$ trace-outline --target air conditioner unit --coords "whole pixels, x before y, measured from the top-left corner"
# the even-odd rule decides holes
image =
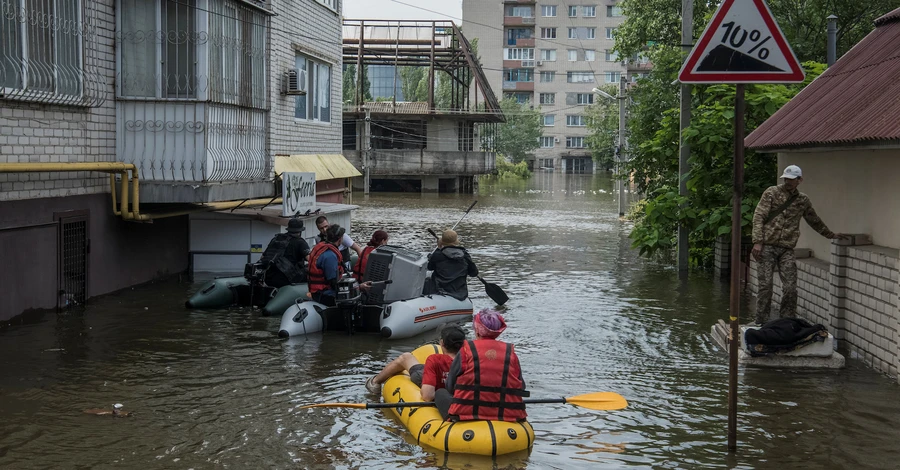
[[[306,71],[301,69],[289,69],[284,74],[282,89],[282,94],[287,95],[303,95],[307,94],[307,82]]]
[[[561,142],[560,141],[560,139],[558,138],[554,138],[554,142],[557,143]]]
[[[536,64],[537,66],[541,66],[543,65],[543,61],[539,61],[541,60],[537,61],[536,60]]]

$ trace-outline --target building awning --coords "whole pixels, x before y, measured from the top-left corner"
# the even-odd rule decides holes
[[[286,172],[311,172],[316,173],[316,181],[321,181],[362,176],[362,175],[342,154],[308,154],[306,155],[276,155],[274,161],[275,173],[280,174]]]

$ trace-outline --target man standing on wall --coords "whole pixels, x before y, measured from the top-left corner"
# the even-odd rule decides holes
[[[807,195],[799,192],[797,188],[803,180],[801,168],[791,164],[784,171],[781,177],[784,181],[782,184],[769,187],[764,192],[754,213],[752,231],[753,248],[752,255],[758,262],[758,277],[759,287],[756,318],[756,323],[761,325],[769,320],[771,305],[774,271],[778,267],[783,287],[782,298],[779,311],[781,318],[795,316],[797,303],[797,268],[794,252],[800,233],[800,221],[803,217],[810,226],[823,236],[830,239],[845,239],[850,237],[832,232],[817,215]]]

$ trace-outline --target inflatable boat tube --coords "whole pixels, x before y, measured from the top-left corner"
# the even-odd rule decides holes
[[[384,307],[380,323],[382,336],[391,339],[399,339],[411,337],[436,328],[444,323],[459,323],[471,321],[473,313],[473,304],[469,299],[461,300],[445,295],[430,295],[412,299],[393,302]]]
[[[278,288],[274,295],[266,304],[262,310],[262,315],[273,316],[282,315],[290,306],[295,304],[296,300],[300,299],[301,302],[309,300],[307,296],[308,290],[308,283],[302,283],[290,285]]]
[[[419,445],[446,452],[496,456],[530,449],[533,445],[535,436],[533,428],[527,421],[515,422],[478,420],[472,421],[445,422],[436,407],[420,407],[418,408],[390,408],[392,412],[408,430]],[[423,402],[420,388],[411,382],[408,375],[397,375],[387,379],[382,388],[383,400],[387,403],[414,402]],[[423,364],[428,355],[441,352],[437,345],[425,345],[411,353]]]
[[[206,283],[192,296],[186,301],[185,306],[188,308],[198,308],[202,309],[227,307],[238,302],[239,295],[238,289],[249,289],[249,284],[246,278],[240,276],[238,277],[220,278],[211,280]]]
[[[337,307],[328,307],[314,301],[296,302],[285,310],[278,331],[278,337],[288,337],[308,334],[325,330],[349,333],[354,332],[377,333],[381,330],[380,319],[383,309],[379,306],[364,305],[353,311],[351,319],[351,311]]]

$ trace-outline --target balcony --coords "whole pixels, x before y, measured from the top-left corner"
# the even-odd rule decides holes
[[[506,4],[530,4],[532,5],[537,3],[537,1],[535,0],[504,0],[503,3]]]
[[[505,26],[517,26],[526,25],[533,26],[535,23],[535,17],[505,16],[503,24]]]
[[[518,38],[520,39],[516,39],[515,44],[516,47],[534,47],[535,45],[535,39],[533,38]]]
[[[534,82],[516,81],[503,81],[503,91],[534,91]]]

